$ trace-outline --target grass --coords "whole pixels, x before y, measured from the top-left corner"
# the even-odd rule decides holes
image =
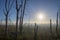
[[[17,40],[23,39],[24,40],[34,40],[34,26],[29,26],[31,27],[25,26],[23,28],[23,35],[21,36],[18,30],[18,33]],[[50,27],[47,25],[43,26],[39,26],[38,29],[37,36],[37,40],[49,40],[51,38],[50,33]],[[15,26],[13,25],[14,26],[10,25],[8,27],[9,31],[8,29],[8,35],[7,40],[15,40]],[[4,36],[4,28],[6,28],[2,25],[0,28],[0,40],[4,40],[4,37],[6,39]],[[55,26],[53,26],[53,33],[55,37]],[[54,38],[51,40],[56,40]],[[59,31],[59,33],[60,33],[60,32]]]

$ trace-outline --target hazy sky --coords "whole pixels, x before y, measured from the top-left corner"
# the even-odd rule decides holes
[[[40,14],[43,14],[45,18],[45,19],[42,20],[47,20],[51,19],[55,20],[56,19],[56,15],[59,7],[60,5],[60,0],[28,0],[27,5],[26,3],[26,8],[25,12],[24,21],[28,21],[29,20],[33,21],[39,18],[35,18]],[[14,3],[9,14],[10,15],[10,19],[13,21],[14,20],[16,20],[16,14],[15,3]],[[0,19],[3,19],[4,21],[5,17],[3,12],[4,4],[5,1],[4,0],[0,0]]]

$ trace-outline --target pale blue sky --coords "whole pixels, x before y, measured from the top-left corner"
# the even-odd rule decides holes
[[[55,20],[56,19],[56,15],[58,10],[58,8],[60,5],[60,0],[28,0],[27,5],[26,3],[26,7],[24,19],[26,21],[30,19],[31,20],[35,20],[35,16],[38,16],[36,14],[39,12],[44,12],[44,13],[46,16],[47,21],[48,19],[52,19]],[[16,19],[16,14],[15,3],[14,3],[12,8],[9,14],[12,21]],[[5,19],[5,17],[2,9],[4,8],[4,3],[5,1],[4,0],[0,0],[0,9],[1,7],[0,12],[0,19]]]

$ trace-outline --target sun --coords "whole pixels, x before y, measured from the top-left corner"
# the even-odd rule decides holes
[[[38,14],[37,17],[39,20],[44,20],[44,14],[40,13],[42,14]]]
[[[41,13],[38,17],[38,18],[42,20],[44,17]]]

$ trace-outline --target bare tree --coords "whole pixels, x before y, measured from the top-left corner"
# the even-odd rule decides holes
[[[18,21],[19,15],[18,17],[19,14],[19,10],[20,12],[21,5],[18,5],[18,0],[16,0],[16,40],[17,40],[17,36],[18,26]]]
[[[35,22],[34,34],[34,40],[37,40],[37,35],[38,27]]]
[[[57,11],[57,15],[56,24],[56,33],[57,37],[56,40],[59,39],[60,39],[60,36],[58,32],[58,21],[59,15]]]
[[[8,33],[8,27],[7,29],[8,21],[8,15],[12,7],[12,5],[14,1],[14,0],[13,1],[9,0],[5,0],[5,7],[3,11],[5,16],[5,24],[6,22],[5,29],[5,33],[6,37]]]
[[[57,15],[56,24],[56,33],[58,33],[58,13],[57,11]]]
[[[22,0],[22,6],[21,11],[20,20],[19,27],[21,36],[22,35],[23,25],[23,20],[25,12],[25,9],[27,0]]]
[[[50,18],[50,40],[52,40],[52,20]]]
[[[50,32],[52,35],[52,20],[50,18]]]

